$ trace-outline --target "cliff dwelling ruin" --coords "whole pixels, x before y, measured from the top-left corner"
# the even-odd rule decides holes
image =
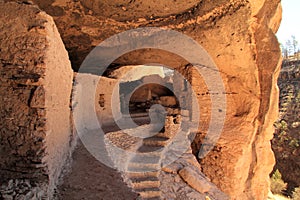
[[[281,53],[275,34],[278,30],[281,18],[280,0],[233,0],[227,1],[193,0],[185,1],[167,0],[161,1],[109,0],[44,0],[22,1],[0,0],[0,87],[0,142],[0,199],[200,199],[267,199],[270,192],[269,176],[275,163],[270,141],[274,134],[273,125],[278,113],[278,93],[277,83],[281,62]],[[105,66],[101,62],[94,66],[89,63],[89,72],[82,68],[87,59],[94,61],[105,54],[111,60],[110,50],[116,48],[117,55],[129,46],[133,49],[139,45],[143,47],[125,53],[112,60],[102,72],[98,73],[97,69]],[[193,57],[194,48],[190,41],[195,41],[205,57],[196,57],[198,64],[181,55]],[[132,40],[128,42],[121,37],[129,32],[131,38],[135,35],[148,38],[146,41]],[[166,32],[182,35],[187,41],[164,36]],[[219,124],[222,128],[219,137],[208,137],[209,133],[218,132]],[[220,79],[205,76],[205,72],[218,75]],[[102,152],[111,165],[101,162]],[[112,40],[124,46],[110,46]],[[108,51],[99,55],[95,54],[103,48]],[[173,45],[169,52],[164,47],[169,44]],[[211,90],[221,85],[224,90]],[[104,134],[100,138],[97,126]],[[216,117],[224,115],[224,122]],[[87,130],[90,125],[97,128]],[[218,124],[214,130],[211,124]],[[223,101],[225,107],[217,103]],[[207,154],[200,153],[207,150]]]

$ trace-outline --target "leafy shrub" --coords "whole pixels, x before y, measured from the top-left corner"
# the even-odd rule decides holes
[[[274,194],[282,194],[282,191],[286,189],[287,184],[282,180],[282,176],[278,169],[273,173],[273,174],[271,178],[271,192]]]

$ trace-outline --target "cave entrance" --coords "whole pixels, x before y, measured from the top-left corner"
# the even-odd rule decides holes
[[[179,103],[173,91],[174,70],[169,69],[165,67],[157,66],[137,66],[135,70],[135,74],[141,76],[139,79],[135,80],[131,74],[130,79],[126,78],[120,83],[119,87],[120,105],[120,109],[122,114],[130,114],[131,116],[147,114],[152,105],[159,104],[165,107],[174,108],[179,107]],[[152,69],[145,70],[153,74],[144,75],[144,67]]]
[[[161,105],[169,116],[174,118],[174,123],[177,124],[176,117],[184,115],[184,118],[193,124],[196,128],[189,127],[192,134],[198,135],[192,145],[193,153],[197,154],[202,142],[202,135],[198,137],[200,131],[204,133],[207,131],[211,115],[211,101],[206,84],[202,76],[194,66],[182,57],[166,51],[158,49],[142,49],[129,52],[114,60],[102,75],[101,84],[99,85],[96,97],[98,97],[96,108],[98,118],[103,126],[110,128],[112,124],[126,124],[123,126],[129,129],[132,126],[124,122],[130,117],[137,125],[150,124],[152,117],[152,108],[156,108],[157,104]],[[159,114],[161,110],[154,110],[154,114],[158,111]]]

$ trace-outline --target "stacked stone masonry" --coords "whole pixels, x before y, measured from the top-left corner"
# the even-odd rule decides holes
[[[68,55],[52,18],[36,6],[25,3],[18,3],[12,2],[6,3],[0,1],[1,12],[0,17],[1,30],[0,35],[0,47],[1,51],[0,60],[0,131],[0,161],[0,198],[9,199],[32,199],[51,198],[54,189],[61,171],[69,156],[73,145],[70,116],[70,99],[73,74]]]

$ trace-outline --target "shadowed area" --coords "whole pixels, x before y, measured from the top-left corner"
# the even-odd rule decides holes
[[[73,154],[73,161],[70,174],[69,172],[64,178],[64,182],[58,189],[60,194],[56,194],[56,198],[62,200],[84,200],[82,199],[91,200],[110,200],[115,199],[122,200],[135,199],[137,196],[123,181],[120,173],[113,169],[106,166],[100,162],[95,159],[86,149],[80,141],[78,145]]]

